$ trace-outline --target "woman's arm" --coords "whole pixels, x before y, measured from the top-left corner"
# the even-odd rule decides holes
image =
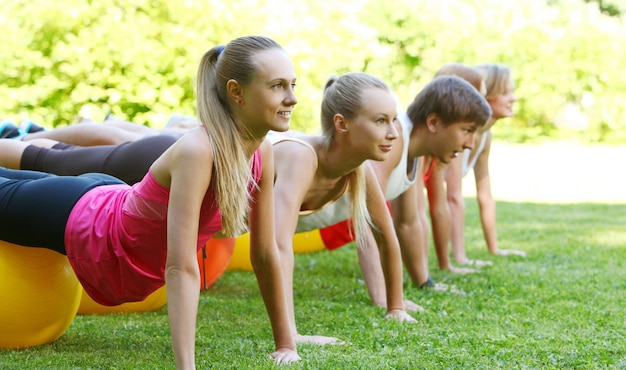
[[[273,332],[276,350],[271,356],[278,363],[285,363],[300,360],[296,350],[295,336],[290,327],[282,268],[280,264],[279,255],[275,239],[274,218],[274,191],[273,187],[274,171],[273,153],[270,143],[266,140],[261,145],[263,162],[262,175],[259,183],[259,187],[254,193],[249,217],[250,237],[250,258],[269,317]]]
[[[507,250],[499,249],[497,244],[496,221],[496,204],[491,191],[489,167],[489,158],[492,139],[491,130],[484,134],[488,135],[486,141],[484,149],[477,160],[474,171],[480,216],[483,232],[488,249],[491,254],[500,255],[514,255],[525,256],[525,252],[516,250]]]
[[[406,321],[415,322],[414,318],[407,314],[404,308],[403,297],[403,272],[402,261],[398,241],[389,211],[385,201],[384,196],[373,171],[366,161],[364,165],[367,169],[366,173],[367,205],[369,211],[373,222],[377,229],[375,233],[379,248],[380,260],[384,276],[386,291],[387,312],[386,317],[391,318],[395,318],[401,321]]]
[[[386,292],[384,281],[384,276],[380,260],[379,250],[371,230],[367,230],[366,241],[365,245],[357,249],[358,256],[361,269],[365,283],[372,301],[376,305],[387,307]],[[372,169],[376,176],[378,183],[383,195],[386,194],[388,179],[394,168],[401,160],[404,142],[403,141],[402,128],[401,124],[397,121],[396,128],[400,134],[393,146],[389,157],[383,161],[368,161]],[[405,309],[412,311],[424,310],[420,306],[408,300],[404,302]]]
[[[299,335],[295,319],[293,292],[293,277],[294,265],[293,238],[297,226],[300,209],[307,194],[313,183],[318,164],[316,155],[307,147],[300,143],[292,141],[285,141],[273,145],[275,162],[274,177],[274,199],[276,227],[276,239],[280,256],[280,261],[284,282],[286,299],[289,318],[290,328],[298,343],[311,343],[320,344],[334,343],[339,340],[335,337]]]
[[[491,189],[490,180],[489,167],[488,163],[492,139],[490,130],[485,133],[487,136],[484,150],[480,154],[477,160],[474,170],[475,181],[476,183],[477,198],[482,226],[485,239],[489,252],[496,255],[498,250],[496,236],[496,208]]]
[[[160,183],[170,187],[170,196],[168,210],[167,241],[167,256],[165,278],[168,293],[168,312],[173,346],[177,369],[194,369],[195,329],[199,295],[199,271],[196,254],[198,230],[198,223],[202,201],[209,186],[212,172],[213,155],[206,136],[198,135],[181,137],[181,144],[157,160],[153,166],[153,173]]]

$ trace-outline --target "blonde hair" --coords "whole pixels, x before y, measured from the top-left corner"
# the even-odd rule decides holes
[[[335,135],[334,116],[340,114],[347,119],[351,119],[357,117],[364,104],[362,97],[362,91],[374,88],[390,91],[388,85],[380,79],[367,73],[357,72],[343,74],[339,77],[331,76],[326,82],[321,109],[321,115],[322,133],[327,143],[333,140]],[[366,232],[368,226],[376,231],[367,208],[366,185],[366,161],[347,176],[350,194],[352,219],[356,243],[359,247],[364,245]]]
[[[228,81],[232,79],[245,86],[252,81],[257,71],[257,65],[254,58],[256,54],[275,48],[283,50],[276,42],[268,38],[259,36],[248,36],[235,39],[225,46],[214,47],[205,53],[200,62],[197,80],[197,110],[199,121],[206,127],[214,156],[214,186],[216,198],[222,215],[222,232],[228,236],[235,236],[247,230],[246,219],[249,209],[250,196],[247,185],[254,182],[245,150],[243,138],[249,135],[247,125],[234,117],[226,86]]]
[[[468,82],[473,86],[481,93],[481,88],[485,83],[485,89],[486,87],[485,75],[477,68],[469,66],[464,65],[460,63],[448,63],[441,67],[435,75],[435,77],[447,75],[454,75],[460,77]]]
[[[487,91],[486,98],[490,99],[498,95],[510,92],[512,83],[511,70],[506,66],[499,64],[494,64],[484,63],[476,66],[485,76],[485,82]]]

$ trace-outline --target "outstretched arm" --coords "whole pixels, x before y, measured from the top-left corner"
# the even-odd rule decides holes
[[[428,195],[429,212],[433,231],[433,240],[439,266],[441,270],[451,269],[448,246],[450,238],[450,212],[444,185],[444,174],[445,168],[437,160],[433,159],[435,162],[428,178],[425,182]]]
[[[491,144],[491,132],[489,131],[484,134],[488,135],[486,141],[484,149],[477,160],[474,170],[475,180],[476,184],[477,198],[482,226],[485,239],[489,252],[496,255],[498,250],[496,236],[496,211],[495,202],[492,194],[490,180],[489,168],[488,164]]]
[[[297,343],[307,343],[324,344],[338,342],[337,338],[321,336],[307,336],[298,334],[295,318],[293,291],[293,278],[294,264],[293,239],[298,221],[299,212],[306,195],[312,184],[317,168],[317,156],[307,147],[300,143],[292,141],[284,141],[275,144],[273,148],[275,157],[274,184],[275,225],[276,239],[280,256],[280,261],[283,277],[288,314],[290,329]]]
[[[426,246],[424,243],[422,223],[420,222],[417,210],[417,191],[424,191],[418,188],[418,184],[416,183],[395,199],[390,202],[391,206],[393,221],[401,248],[403,262],[413,283],[418,286],[422,286],[429,281],[429,273]]]
[[[446,184],[447,200],[449,206],[450,218],[450,235],[454,259],[456,263],[465,264],[468,260],[465,249],[464,240],[465,212],[465,204],[462,192],[462,162],[461,158],[456,158],[447,165],[444,176]]]
[[[277,350],[271,356],[278,363],[287,363],[301,359],[297,354],[294,334],[290,328],[287,303],[281,265],[277,246],[275,241],[274,220],[274,192],[273,185],[274,171],[273,154],[270,142],[266,141],[261,145],[263,162],[263,169],[258,189],[253,193],[253,200],[249,217],[250,235],[250,258],[270,320]]]
[[[489,158],[492,140],[492,135],[490,130],[484,134],[488,135],[484,150],[480,155],[478,159],[474,170],[480,216],[483,232],[488,249],[491,254],[500,255],[516,255],[525,256],[525,252],[514,250],[505,250],[499,249],[497,244],[496,221],[496,204],[492,194],[491,188],[489,168]]]
[[[168,210],[167,241],[167,256],[165,277],[168,293],[168,314],[177,369],[194,369],[195,329],[199,295],[199,283],[200,277],[196,254],[198,231],[198,223],[201,205],[211,180],[213,154],[204,135],[189,135],[181,139],[181,144],[157,160],[151,168],[156,180],[163,185],[170,188],[170,194]]]
[[[407,314],[404,308],[403,297],[403,272],[401,255],[398,241],[389,211],[386,204],[382,191],[375,176],[373,171],[366,162],[364,165],[367,169],[366,173],[367,205],[373,223],[377,229],[375,233],[379,249],[380,261],[383,271],[386,290],[387,313],[385,317],[406,321],[414,322],[416,320]]]

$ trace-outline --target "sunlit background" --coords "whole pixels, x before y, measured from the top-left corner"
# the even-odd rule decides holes
[[[312,133],[318,131],[322,86],[329,75],[353,71],[365,71],[381,77],[390,84],[404,108],[444,63],[457,62],[473,65],[488,62],[505,64],[512,69],[516,85],[515,117],[499,121],[493,130],[497,143],[543,144],[558,141],[618,145],[626,144],[626,23],[626,0],[598,1],[572,0],[529,0],[525,1],[469,0],[418,1],[414,0],[286,1],[242,0],[238,1],[98,0],[27,1],[9,0],[0,2],[0,107],[2,118],[18,121],[26,116],[49,128],[72,123],[85,114],[98,121],[108,113],[154,127],[161,127],[172,112],[195,115],[195,79],[198,60],[207,49],[242,35],[261,34],[275,38],[287,51],[296,65],[298,104],[292,122],[292,128]],[[555,155],[566,161],[572,154],[558,151]]]

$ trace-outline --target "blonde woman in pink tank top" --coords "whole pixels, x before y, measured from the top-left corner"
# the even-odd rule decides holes
[[[169,320],[175,364],[178,369],[195,369],[195,330],[199,296],[200,275],[196,257],[198,247],[219,230],[234,237],[248,228],[251,236],[250,254],[272,327],[276,350],[271,356],[277,364],[300,360],[293,335],[289,329],[283,281],[274,231],[273,151],[265,136],[269,130],[286,131],[289,127],[291,113],[297,101],[293,90],[296,78],[291,60],[277,43],[265,37],[247,36],[207,51],[200,62],[197,86],[197,109],[201,126],[188,131],[155,161],[142,181],[131,187],[110,176],[99,174],[76,176],[58,176],[31,171],[0,169],[0,240],[22,245],[47,247],[67,255],[86,291],[98,302],[112,304],[141,299],[165,283],[167,287]]]

